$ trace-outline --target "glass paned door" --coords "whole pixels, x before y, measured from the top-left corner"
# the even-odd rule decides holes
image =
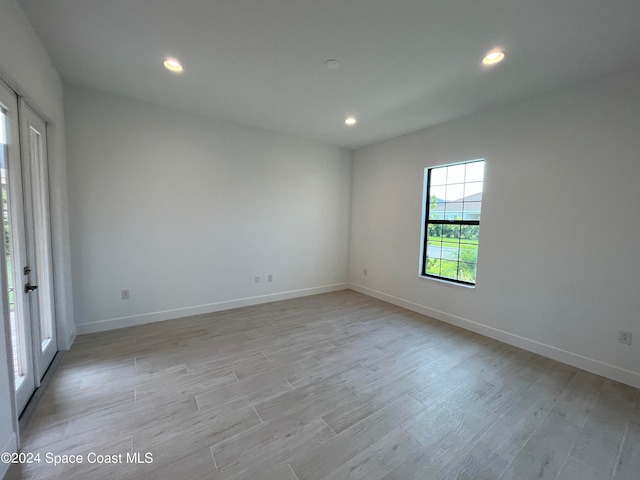
[[[23,293],[24,273],[23,269],[27,264],[26,240],[24,222],[23,198],[19,140],[18,101],[15,93],[0,81],[0,163],[3,224],[3,256],[6,267],[6,277],[3,282],[8,308],[8,318],[10,325],[16,397],[19,412],[23,409],[36,387],[36,379],[32,348],[33,342],[32,325],[29,306]]]
[[[57,353],[56,331],[54,310],[47,160],[46,125],[15,93],[0,81],[0,168],[4,241],[2,255],[2,294],[8,306],[5,316],[10,325],[17,407],[21,413]]]
[[[29,298],[31,316],[35,321],[33,327],[34,334],[33,345],[37,383],[41,379],[56,354],[57,350],[53,296],[53,284],[51,248],[46,135],[46,124],[21,98],[20,111],[22,150],[22,168],[27,248],[28,267],[24,272],[24,292]]]

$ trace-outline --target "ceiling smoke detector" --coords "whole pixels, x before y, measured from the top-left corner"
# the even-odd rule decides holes
[[[341,64],[338,60],[334,59],[330,59],[325,62],[325,66],[329,69],[335,69],[339,68]]]

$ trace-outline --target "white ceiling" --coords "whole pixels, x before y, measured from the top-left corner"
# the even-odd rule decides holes
[[[355,148],[461,117],[480,110],[640,64],[640,0],[20,0],[60,74],[70,82],[234,122],[286,132],[350,148]],[[507,60],[492,69],[480,68],[480,58],[492,47],[505,48]],[[170,74],[161,65],[167,54],[180,58],[186,71],[180,75]],[[342,121],[351,113],[360,119],[356,127],[346,127]],[[324,62],[335,57],[343,66],[335,70],[326,69]]]

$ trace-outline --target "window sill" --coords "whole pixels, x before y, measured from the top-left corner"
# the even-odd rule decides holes
[[[429,281],[432,281],[449,285],[470,289],[475,289],[476,285],[472,285],[464,284],[444,279],[436,278],[428,276],[423,275],[419,275],[419,278]]]

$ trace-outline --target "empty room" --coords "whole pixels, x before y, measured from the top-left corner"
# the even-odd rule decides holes
[[[636,0],[456,0],[57,0],[0,0],[0,161],[4,238],[0,267],[0,479],[423,480],[640,480],[640,3]]]

